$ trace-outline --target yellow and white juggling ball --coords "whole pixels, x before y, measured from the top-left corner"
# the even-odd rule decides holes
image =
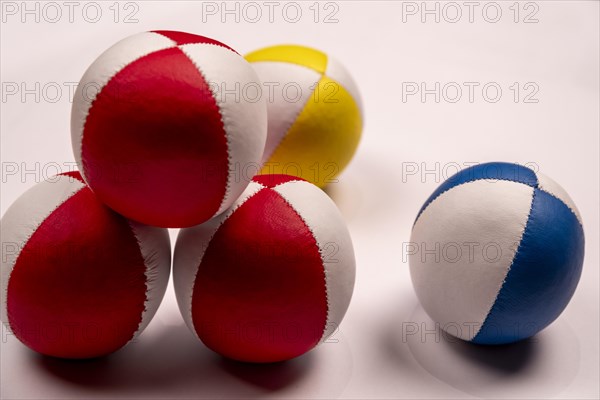
[[[279,45],[261,49],[246,55],[246,59],[252,64],[263,84],[263,95],[267,96],[268,112],[268,133],[261,174],[285,174],[298,176],[321,187],[335,181],[338,175],[352,159],[360,139],[363,122],[362,104],[356,84],[346,69],[337,61],[321,51],[299,45]]]

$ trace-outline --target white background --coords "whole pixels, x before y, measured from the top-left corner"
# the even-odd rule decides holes
[[[357,282],[353,301],[334,343],[327,343],[297,360],[275,365],[244,365],[225,360],[209,351],[188,332],[179,314],[171,286],[155,319],[138,341],[111,356],[87,362],[67,362],[38,356],[3,330],[1,349],[1,398],[108,398],[163,397],[426,398],[514,397],[523,398],[597,398],[599,394],[599,3],[594,1],[541,1],[517,4],[520,14],[516,23],[513,2],[498,2],[503,14],[495,24],[495,8],[478,2],[470,23],[467,6],[458,1],[463,18],[451,24],[457,10],[440,3],[440,23],[435,23],[435,15],[410,15],[402,12],[422,2],[336,2],[334,6],[317,5],[321,12],[316,23],[313,2],[299,2],[303,17],[296,24],[285,21],[294,18],[293,8],[283,15],[281,2],[269,23],[268,7],[260,2],[263,18],[253,24],[254,13],[227,16],[203,14],[202,3],[150,1],[128,6],[99,1],[103,16],[94,24],[94,9],[78,3],[70,23],[67,6],[58,1],[63,17],[55,23],[56,11],[39,4],[39,15],[23,15],[21,2],[16,16],[4,11],[1,32],[2,101],[1,105],[2,213],[24,191],[60,168],[67,171],[73,161],[69,129],[70,98],[68,89],[99,54],[123,36],[150,29],[183,30],[216,38],[244,53],[263,46],[285,42],[319,47],[344,63],[355,77],[363,96],[366,119],[362,142],[355,159],[337,183],[328,189],[346,219],[354,241],[357,260]],[[556,322],[531,340],[499,348],[487,348],[449,341],[432,333],[406,336],[406,323],[418,323],[435,332],[434,326],[419,307],[402,254],[402,243],[409,241],[411,224],[424,199],[459,165],[496,160],[529,163],[561,183],[575,201],[582,214],[586,236],[586,255],[581,282],[569,306]],[[433,95],[403,97],[403,82],[426,83],[428,88],[452,82],[479,82],[471,103],[465,86],[461,100],[451,104],[452,91],[436,103]],[[491,81],[502,87],[502,97],[495,104],[483,98],[481,87]],[[6,86],[15,83],[34,90],[39,81],[38,95],[8,95]],[[525,83],[537,85],[536,103],[524,103]],[[515,103],[510,87],[518,81],[522,97]],[[336,7],[335,23],[324,23],[323,18]],[[538,23],[523,23],[524,17],[534,11]],[[135,12],[133,24],[122,22],[128,13]],[[63,86],[59,99],[52,87]],[[405,174],[417,166],[416,175]],[[17,173],[6,174],[17,164]],[[115,23],[115,8],[121,10]]]

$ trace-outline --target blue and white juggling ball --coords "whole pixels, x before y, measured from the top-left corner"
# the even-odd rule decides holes
[[[478,165],[464,170],[445,181],[427,200],[419,212],[413,227],[410,245],[408,249],[411,276],[416,293],[425,311],[447,333],[467,341],[482,344],[505,344],[531,337],[554,321],[569,303],[580,278],[584,256],[584,234],[580,215],[573,201],[562,187],[549,178],[528,168],[514,164],[497,162]]]

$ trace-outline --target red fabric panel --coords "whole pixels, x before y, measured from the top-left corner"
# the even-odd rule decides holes
[[[88,188],[83,188],[60,206],[41,224],[23,248],[11,274],[7,294],[7,310],[11,329],[20,340],[35,351],[52,356],[71,358],[87,358],[108,354],[118,349],[129,341],[140,323],[146,297],[146,282],[144,261],[135,238],[126,220],[101,204]]]
[[[206,37],[198,35],[188,33],[184,32],[164,30],[157,30],[151,32],[157,33],[166,37],[174,41],[179,45],[198,43],[203,43],[221,46],[226,48],[235,52],[236,51],[219,41]]]
[[[272,362],[290,359],[306,352],[317,344],[323,333],[327,316],[326,288],[324,271],[317,243],[309,230],[295,211],[274,191],[264,188],[238,208],[216,233],[209,245],[198,271],[192,299],[192,313],[195,329],[201,339],[208,347],[225,356],[242,361],[261,362]]]
[[[68,171],[70,172],[66,172],[58,174],[60,176],[68,176],[80,182],[85,184],[85,182],[82,177],[79,171]]]
[[[281,184],[292,181],[305,181],[304,179],[297,177],[288,175],[280,174],[267,174],[265,175],[258,175],[253,178],[253,182],[254,181],[263,185],[269,188],[272,188]]]
[[[164,227],[181,227],[194,225],[206,221],[218,210],[225,193],[228,172],[227,143],[219,109],[206,82],[188,57],[176,47],[153,53],[130,64],[114,76],[98,95],[87,118],[82,140],[82,158],[87,182],[102,201],[123,215],[146,224]]]

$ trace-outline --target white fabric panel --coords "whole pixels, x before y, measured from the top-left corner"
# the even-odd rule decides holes
[[[356,83],[346,68],[338,61],[328,55],[327,69],[326,67],[325,75],[339,83],[343,88],[351,94],[359,109],[362,121],[364,121],[364,115],[362,99]]]
[[[252,64],[263,84],[263,95],[267,101],[268,117],[268,133],[262,161],[264,163],[270,158],[289,130],[307,103],[312,99],[315,86],[321,79],[321,74],[309,68],[295,64],[280,62],[253,62]]]
[[[350,235],[342,216],[333,201],[319,188],[309,183],[302,181],[292,181],[273,188],[297,211],[313,234],[318,244],[325,271],[325,284],[328,306],[327,321],[321,341],[327,339],[339,326],[348,308],[353,292],[355,280],[355,261],[353,247]]]
[[[229,207],[234,199],[238,198],[253,176],[245,176],[244,171],[253,171],[257,172],[265,144],[267,132],[267,112],[265,98],[260,93],[261,82],[249,63],[242,57],[236,53],[221,46],[206,44],[189,44],[180,46],[181,50],[191,59],[213,91],[217,91],[214,95],[219,108],[227,137],[229,166],[227,189],[217,215]]]
[[[562,201],[575,215],[581,225],[583,225],[581,216],[577,207],[572,199],[562,186],[549,177],[544,174],[538,172],[536,173],[538,180],[538,188],[552,195]]]
[[[76,161],[83,177],[84,173],[81,157],[81,149],[83,129],[92,104],[98,92],[121,70],[127,65],[140,58],[156,51],[176,46],[176,42],[162,35],[151,32],[144,32],[123,39],[108,49],[96,59],[84,74],[74,94],[71,117],[71,133],[73,150]]]
[[[265,187],[257,182],[251,182],[242,194],[227,211],[212,219],[202,224],[193,227],[181,229],[178,235],[174,253],[173,268],[173,281],[177,300],[180,311],[186,324],[192,332],[196,335],[192,319],[192,299],[196,275],[208,245],[219,228],[232,213],[251,197]]]
[[[412,231],[411,244],[419,247],[419,251],[409,253],[410,273],[416,293],[424,309],[442,328],[447,324],[457,324],[461,327],[460,338],[470,341],[477,333],[495,301],[510,267],[526,226],[533,198],[533,188],[516,182],[479,180],[457,186],[442,194],[427,207],[417,221]],[[477,329],[469,328],[469,324],[477,324]],[[426,250],[433,251],[429,255]]]
[[[7,210],[0,223],[0,235],[2,243],[1,278],[1,322],[8,323],[8,319],[6,306],[8,283],[16,261],[21,251],[35,231],[51,213],[85,186],[77,179],[66,176],[57,176],[48,181],[41,182],[28,190],[15,201]]]
[[[142,318],[137,330],[133,335],[132,340],[138,336],[147,326],[157,311],[165,293],[167,286],[170,273],[171,263],[171,250],[169,234],[167,229],[148,226],[132,221],[128,221],[134,235],[138,243],[146,268],[146,293],[145,308],[142,314]]]

